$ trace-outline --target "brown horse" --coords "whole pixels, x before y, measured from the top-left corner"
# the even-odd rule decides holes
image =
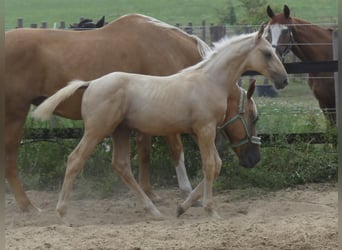
[[[290,10],[288,6],[284,5],[283,13],[274,14],[274,13],[270,6],[267,7],[267,15],[271,18],[269,22],[272,41],[271,40],[272,45],[276,50],[278,54],[282,57],[291,49],[294,54],[302,61],[329,61],[333,60],[332,35],[332,29],[323,28],[301,19],[290,16]],[[333,73],[318,73],[309,73],[309,78],[308,83],[313,93],[331,126],[336,126],[336,112],[334,78]]]
[[[84,134],[79,144],[69,156],[64,181],[57,205],[57,212],[63,219],[66,215],[67,203],[75,178],[82,168],[86,160],[93,151],[96,145],[110,134],[114,143],[112,166],[137,197],[146,211],[150,213],[156,218],[160,218],[161,214],[135,180],[130,167],[130,144],[129,136],[131,128],[146,134],[163,136],[182,133],[194,134],[197,139],[201,155],[204,178],[202,182],[195,188],[184,202],[178,207],[178,216],[185,212],[193,203],[203,196],[203,208],[214,218],[219,217],[213,206],[212,188],[213,182],[220,172],[221,166],[221,160],[215,147],[216,127],[224,123],[226,114],[231,105],[230,100],[239,97],[239,105],[244,114],[246,99],[251,99],[252,89],[247,93],[239,88],[236,82],[245,71],[254,70],[259,72],[269,79],[273,81],[278,88],[284,88],[287,83],[286,71],[270,45],[263,37],[264,25],[258,32],[235,37],[229,40],[225,39],[215,46],[215,50],[203,61],[197,64],[170,76],[155,76],[118,72],[110,73],[91,81],[74,80],[68,85],[49,98],[36,109],[33,114],[34,118],[47,119],[61,103],[80,88],[86,88],[82,102],[82,116],[85,126]],[[260,138],[254,136],[257,117],[256,105],[252,100],[252,112],[242,115],[235,109],[237,118],[227,122],[227,126],[239,118],[243,122],[235,124],[234,134],[241,134],[247,140],[241,145],[237,145],[242,148],[240,158],[244,159],[244,167],[253,167],[259,160],[259,150]],[[246,131],[245,127],[252,128]]]
[[[5,37],[5,59],[6,63],[5,82],[5,153],[6,157],[5,176],[20,208],[24,211],[34,207],[27,196],[18,177],[17,162],[19,146],[21,141],[24,123],[31,104],[38,105],[43,99],[52,95],[73,79],[91,80],[114,71],[118,71],[163,76],[175,73],[202,60],[202,56],[210,49],[206,44],[196,37],[187,34],[181,30],[149,17],[135,14],[124,16],[99,29],[81,32],[66,30],[32,29],[19,29],[6,32]],[[167,140],[175,163],[177,175],[181,176],[181,188],[186,192],[192,191],[190,183],[186,177],[182,144],[179,136],[169,136]],[[138,135],[138,145],[140,164],[143,173],[140,178],[143,189],[151,198],[155,198],[149,181],[148,170],[150,146],[150,136]],[[72,119],[81,119],[81,102],[84,91],[80,90],[62,103],[55,109],[55,114]]]

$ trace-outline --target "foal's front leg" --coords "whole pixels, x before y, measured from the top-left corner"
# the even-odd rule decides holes
[[[133,175],[131,170],[130,159],[130,139],[129,141],[130,129],[120,127],[116,129],[112,136],[113,140],[113,153],[112,166],[113,168],[139,200],[146,211],[153,215],[155,219],[162,219],[163,217],[160,212],[138,184]]]
[[[197,200],[203,195],[203,207],[208,213],[210,215],[215,218],[218,218],[219,216],[213,207],[213,201],[212,188],[214,179],[217,177],[221,169],[222,163],[215,146],[215,128],[213,129],[203,128],[197,135],[198,143],[200,150],[203,168],[204,179],[191,193],[188,197],[182,204],[178,206],[177,212],[177,216],[179,216],[185,212],[191,205],[191,204]]]

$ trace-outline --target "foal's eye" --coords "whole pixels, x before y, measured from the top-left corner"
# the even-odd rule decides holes
[[[265,51],[263,52],[266,59],[271,59],[272,57],[272,53],[269,51]]]

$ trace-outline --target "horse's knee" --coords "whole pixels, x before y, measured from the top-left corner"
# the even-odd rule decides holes
[[[126,176],[131,174],[131,171],[129,167],[129,162],[125,161],[114,161],[112,164],[112,166],[113,170],[117,172],[120,176]]]

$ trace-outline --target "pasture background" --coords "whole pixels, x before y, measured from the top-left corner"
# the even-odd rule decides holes
[[[61,0],[57,1],[49,0],[44,1],[38,0],[7,0],[5,3],[5,30],[16,28],[16,22],[17,18],[24,18],[25,25],[47,21],[50,28],[56,22],[65,21],[67,25],[78,21],[80,17],[92,18],[96,20],[105,15],[107,21],[111,21],[127,13],[139,13],[152,16],[156,18],[171,24],[179,23],[185,26],[189,21],[199,26],[203,19],[209,24],[211,23],[218,24],[219,20],[218,16],[218,12],[227,6],[228,0],[213,0],[209,1],[205,0],[128,0],[100,0],[96,1],[90,0]],[[280,0],[265,1],[269,3],[274,10],[280,10],[286,3],[290,8],[292,14],[315,23],[328,22],[336,22],[337,18],[338,0],[309,0],[305,1],[289,0],[286,1]],[[235,8],[236,14],[238,19],[245,18],[244,11],[239,0],[230,0]],[[265,21],[267,21],[267,16],[265,13]],[[260,23],[253,23],[258,25]]]
[[[12,0],[5,2],[5,30],[15,28],[17,18],[23,18],[26,28],[31,23],[39,24],[43,21],[47,21],[50,28],[54,22],[65,21],[67,26],[72,23],[77,22],[81,16],[96,20],[105,15],[107,21],[112,21],[122,15],[135,12],[149,15],[171,24],[179,23],[185,25],[191,21],[195,26],[201,24],[202,20],[206,20],[207,24],[213,23],[218,24],[218,12],[226,7],[228,0],[202,0],[186,1],[174,0],[170,1],[138,0],[124,1],[126,0],[104,1],[74,0],[46,1],[30,0],[26,1]],[[217,187],[222,189],[250,186],[274,189],[303,183],[336,180],[337,164],[337,158],[334,146],[330,144],[316,145],[301,143],[293,145],[289,145],[280,139],[271,147],[262,147],[262,160],[255,169],[247,170],[237,167],[237,160],[231,150],[225,150],[229,145],[221,145],[220,150],[224,163],[221,175],[216,183]],[[292,132],[326,132],[326,125],[325,120],[306,82],[305,75],[290,77],[290,86],[280,92],[278,98],[267,98],[255,97],[261,117],[258,126],[258,133],[279,133],[284,134]],[[52,141],[31,143],[25,140],[20,151],[20,173],[27,189],[46,189],[59,190],[64,175],[66,159],[68,155],[77,144],[79,140],[62,140],[58,138]],[[87,195],[96,193],[104,197],[111,194],[121,183],[116,175],[112,173],[110,166],[110,141],[108,140],[98,146],[95,154],[89,159],[85,168],[78,179],[78,186],[82,187],[82,193]],[[299,1],[289,0],[285,2],[290,7],[292,15],[317,23],[336,23],[338,0],[321,0]],[[158,186],[167,186],[176,184],[175,172],[172,167],[167,149],[161,138],[154,138],[152,161],[152,169],[153,181]],[[195,184],[201,177],[199,152],[192,142],[185,137],[186,163],[191,180]],[[25,128],[38,127],[59,127],[82,126],[82,122],[75,122],[64,119],[55,119],[44,123],[28,120]],[[245,18],[244,12],[238,0],[232,0],[238,18]],[[284,1],[274,0],[268,2],[276,12],[283,8]],[[132,162],[135,174],[137,171],[137,157],[133,149]],[[245,80],[242,87],[248,87]],[[269,20],[265,12],[265,21]],[[254,26],[260,23],[249,23]]]

